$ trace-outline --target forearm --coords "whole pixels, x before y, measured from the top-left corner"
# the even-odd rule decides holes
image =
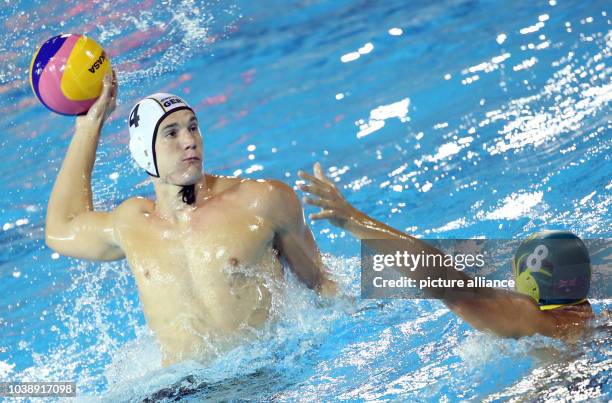
[[[337,287],[335,282],[331,280],[326,267],[323,262],[309,229],[298,236],[291,233],[276,237],[275,246],[279,251],[280,255],[286,262],[298,279],[308,287],[315,290],[322,295],[327,296],[331,296],[335,295]]]
[[[444,260],[443,252],[429,244],[370,217],[354,209],[342,227],[361,240],[384,240],[383,242],[371,241],[366,245],[373,248],[375,253],[384,254],[395,254],[398,250],[413,255],[419,255],[440,256],[440,260]],[[396,268],[401,274],[417,281],[429,279],[463,280],[465,284],[470,278],[466,274],[451,267],[442,266],[440,267],[418,267],[413,270],[402,267]],[[447,288],[429,288],[423,290],[432,297],[443,299],[445,303],[453,304],[457,302],[458,295],[451,286]],[[479,294],[487,293],[487,290],[478,288],[473,290]]]
[[[370,217],[354,208],[343,196],[331,180],[325,176],[320,165],[316,163],[313,168],[314,176],[302,171],[297,174],[308,182],[300,185],[300,189],[310,195],[304,198],[305,203],[322,208],[318,213],[310,215],[311,219],[327,219],[333,224],[349,232],[360,240],[370,240],[365,246],[373,255],[394,255],[398,252],[402,254],[407,253],[413,258],[427,256],[433,256],[434,265],[430,266],[421,259],[412,260],[416,266],[409,268],[405,265],[394,268],[403,275],[422,284],[420,280],[448,280],[441,285],[455,285],[450,287],[431,287],[422,289],[429,297],[439,298],[453,311],[478,328],[489,329],[501,334],[528,334],[529,329],[513,333],[515,329],[512,325],[507,329],[498,326],[500,311],[490,308],[500,306],[499,302],[508,294],[501,290],[485,287],[465,288],[471,278],[462,271],[446,266],[444,253],[431,245]],[[459,279],[464,283],[462,288]]]
[[[463,287],[433,287],[422,289],[429,296],[443,301],[448,308],[477,329],[492,332],[503,337],[519,337],[533,334],[537,332],[547,335],[554,334],[554,326],[542,319],[542,314],[534,303],[527,298],[507,291],[488,287],[479,287],[467,289]],[[374,241],[367,244],[373,247],[375,253],[394,254],[397,250],[406,251],[410,254],[443,255],[441,251],[429,244],[378,221],[354,209],[342,227],[362,240],[369,239],[385,240],[381,242]],[[465,285],[471,278],[463,272],[447,266],[435,267],[421,267],[411,270],[403,266],[396,268],[401,274],[418,282],[425,279],[462,280]]]
[[[353,209],[347,220],[343,223],[342,227],[360,240],[369,239],[409,239],[411,237],[404,233],[377,220],[370,217],[356,209]]]
[[[91,183],[91,176],[101,128],[101,124],[93,123],[87,120],[77,121],[76,129],[57,177],[47,207],[47,230],[53,230],[68,222],[81,213],[93,210]]]
[[[338,289],[336,282],[330,278],[330,274],[325,264],[323,263],[322,258],[318,250],[317,251],[316,265],[317,279],[317,283],[315,287],[316,291],[321,295],[327,297],[333,297],[337,295]]]

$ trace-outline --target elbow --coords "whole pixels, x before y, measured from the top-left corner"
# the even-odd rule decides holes
[[[62,245],[64,245],[67,237],[55,228],[48,226],[45,229],[45,242],[46,246],[56,252],[61,253]]]
[[[59,243],[57,239],[47,233],[45,235],[45,242],[46,246],[56,252],[60,252],[58,251],[59,247]]]
[[[61,221],[56,218],[58,217],[51,216],[49,210],[47,213],[44,232],[45,234],[45,242],[46,246],[55,251],[59,253],[59,248],[61,244],[61,239],[66,237],[62,235],[62,230],[66,227],[61,225]]]

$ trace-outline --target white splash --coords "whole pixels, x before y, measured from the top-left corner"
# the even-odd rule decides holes
[[[425,160],[432,162],[436,162],[451,156],[458,153],[462,148],[460,145],[454,142],[450,142],[444,144],[439,147],[435,155],[429,155],[424,157]]]
[[[406,122],[408,119],[408,109],[410,102],[409,98],[405,98],[402,100],[391,104],[378,106],[378,107],[370,111],[370,116],[368,122],[364,122],[363,118],[354,123],[360,128],[356,138],[362,138],[382,128],[385,124],[385,120],[392,118],[397,118],[402,122]]]
[[[528,213],[537,205],[543,201],[543,192],[541,191],[531,193],[524,193],[520,194],[514,193],[506,197],[503,201],[503,205],[500,207],[485,215],[485,219],[493,220],[500,219],[516,219]]]
[[[13,372],[13,370],[15,366],[15,364],[10,364],[4,361],[0,361],[0,379],[6,379],[11,372]]]
[[[465,218],[463,217],[449,222],[442,226],[431,230],[431,232],[439,233],[440,232],[446,232],[452,230],[461,228],[466,226],[467,222]]]

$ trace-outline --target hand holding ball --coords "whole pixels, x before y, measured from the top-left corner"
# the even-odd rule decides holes
[[[116,76],[113,69],[112,74],[107,74],[103,79],[103,85],[100,96],[95,101],[86,114],[77,117],[76,119],[77,125],[88,124],[92,124],[95,126],[100,127],[114,110],[116,106],[118,87]]]
[[[86,113],[100,95],[102,90],[104,76],[112,71],[111,64],[103,48],[92,39],[84,35],[70,34],[63,34],[51,38],[41,45],[33,57],[30,68],[30,81],[33,91],[42,104],[54,112],[65,115],[80,115]]]

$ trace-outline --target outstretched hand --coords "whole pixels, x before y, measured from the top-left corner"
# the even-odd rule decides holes
[[[116,105],[118,90],[118,85],[115,71],[113,69],[112,75],[107,73],[103,80],[103,85],[101,94],[85,115],[79,116],[77,118],[77,124],[87,123],[91,124],[102,125],[114,110]]]
[[[324,175],[320,164],[316,162],[313,167],[314,176],[300,170],[297,175],[308,182],[299,186],[299,188],[310,196],[303,198],[304,203],[322,208],[318,213],[310,214],[310,219],[314,220],[327,219],[334,225],[344,228],[350,219],[354,217],[357,211],[350,203],[348,203],[341,193],[328,177]]]

